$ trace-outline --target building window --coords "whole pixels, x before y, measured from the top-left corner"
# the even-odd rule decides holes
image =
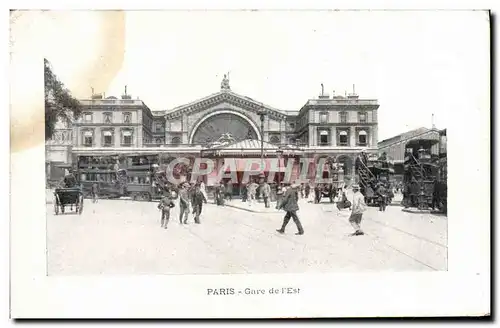
[[[123,113],[123,122],[126,123],[131,123],[131,113],[126,112],[128,113]]]
[[[103,146],[108,147],[113,146],[113,133],[110,131],[103,131]]]
[[[340,120],[339,118],[340,122],[341,123],[347,123],[347,112],[340,112],[339,114]]]
[[[163,124],[161,122],[157,122],[156,124],[155,122],[155,132],[162,132],[163,130]]]
[[[324,130],[321,130],[319,134],[319,145],[322,146],[327,146],[329,143],[329,135],[328,131]]]
[[[123,130],[122,133],[122,146],[131,146],[132,144],[132,138],[133,134],[131,130]]]
[[[339,135],[338,144],[340,146],[347,146],[348,144],[348,135],[347,131],[340,131]]]
[[[291,122],[293,123],[289,123],[289,128],[293,130],[294,128],[295,130],[295,125],[296,127],[295,123]]]
[[[84,134],[83,132],[84,146],[88,147],[92,147],[93,145],[93,132],[91,131],[85,131]]]
[[[83,117],[84,117],[84,122],[87,123],[92,123],[93,117],[92,118],[92,113],[85,113]]]
[[[270,143],[275,144],[280,144],[280,138],[277,136],[271,136],[270,141]]]
[[[324,123],[322,124],[328,123],[328,113],[326,112],[321,112],[320,115],[319,113],[320,123]]]
[[[171,144],[176,146],[180,144],[181,143],[181,139],[178,137],[173,137],[171,140]]]
[[[362,130],[358,132],[358,145],[361,146],[366,146],[367,144],[367,135],[366,131]]]
[[[362,112],[358,113],[358,122],[361,123],[366,123],[367,121],[367,113],[365,112]]]
[[[104,123],[112,123],[112,113],[103,113],[104,121]]]

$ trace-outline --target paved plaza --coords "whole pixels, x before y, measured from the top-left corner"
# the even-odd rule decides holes
[[[271,210],[267,213],[258,213],[229,206],[220,207],[209,203],[204,208],[200,225],[194,223],[191,215],[189,225],[179,225],[177,206],[173,209],[168,229],[160,229],[160,216],[156,202],[136,202],[129,200],[101,200],[95,204],[86,199],[83,215],[72,214],[54,215],[53,204],[47,203],[48,275],[109,274],[210,274],[233,273],[270,273],[412,271],[446,270],[447,238],[447,220],[445,216],[402,212],[400,206],[388,206],[386,212],[379,212],[377,208],[371,208],[365,213],[362,227],[367,235],[351,237],[352,229],[348,222],[349,210],[339,212],[331,203],[311,204],[301,199],[299,215],[305,230],[305,235],[297,236],[295,224],[291,220],[285,234],[281,235],[275,231],[281,226],[284,211]],[[231,204],[237,204],[241,200],[233,200]]]

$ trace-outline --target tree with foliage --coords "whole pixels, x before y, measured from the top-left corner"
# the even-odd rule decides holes
[[[48,140],[52,138],[56,124],[59,120],[67,124],[71,124],[73,119],[77,119],[81,114],[81,105],[79,101],[71,95],[71,93],[57,77],[53,72],[50,63],[46,58],[44,60],[45,112],[45,139]]]

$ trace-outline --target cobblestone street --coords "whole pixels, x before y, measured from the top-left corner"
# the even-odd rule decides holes
[[[100,200],[96,205],[86,199],[84,211],[81,216],[74,214],[54,215],[53,204],[47,204],[48,262],[48,275],[73,274],[210,274],[233,273],[287,273],[363,271],[415,271],[446,270],[447,236],[447,226],[446,217],[427,214],[415,214],[402,212],[400,206],[391,206],[383,213],[374,208],[368,208],[362,226],[367,235],[354,237],[348,235],[353,231],[348,222],[349,211],[345,210],[338,214],[334,205],[328,203],[312,204],[301,200],[299,214],[305,229],[305,235],[297,237],[294,222],[289,222],[285,236],[274,231],[281,226],[284,212],[275,210],[270,213],[254,213],[227,206],[219,207],[209,203],[203,210],[201,225],[194,224],[191,215],[189,225],[179,225],[177,205],[172,211],[169,229],[160,229],[160,216],[156,202],[135,202],[128,200]]]

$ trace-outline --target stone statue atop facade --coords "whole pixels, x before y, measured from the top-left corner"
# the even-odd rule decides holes
[[[230,90],[229,79],[229,77],[225,74],[224,73],[224,77],[221,83],[221,91],[226,91]]]

